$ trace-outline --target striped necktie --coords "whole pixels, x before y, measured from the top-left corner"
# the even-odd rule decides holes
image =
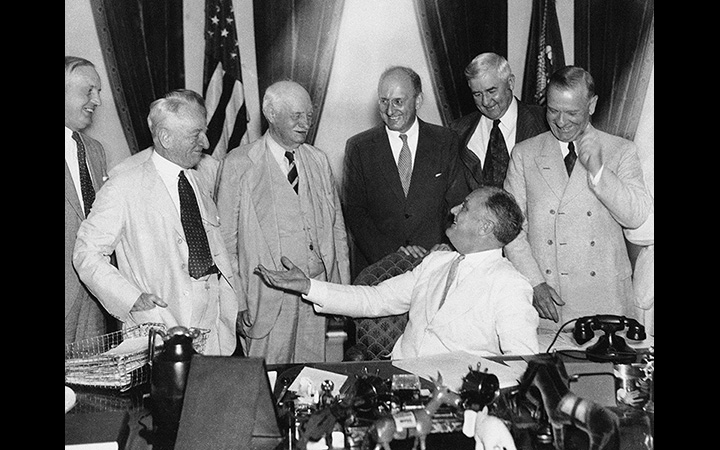
[[[87,164],[85,147],[77,131],[72,132],[72,138],[76,141],[77,147],[77,154],[79,166],[80,182],[81,192],[84,206],[85,218],[89,215],[90,210],[95,199],[95,191],[92,182]]]
[[[284,156],[287,158],[289,166],[289,171],[287,177],[289,182],[293,188],[297,195],[298,192],[298,173],[296,165],[294,159],[294,152],[286,151]]]
[[[398,162],[398,168],[402,186],[406,197],[409,189],[412,173],[412,166],[411,155],[407,140],[407,134],[400,134],[400,137],[403,143]]]

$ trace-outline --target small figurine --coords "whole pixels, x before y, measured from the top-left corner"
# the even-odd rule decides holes
[[[432,417],[441,405],[450,405],[460,409],[462,402],[461,397],[442,384],[442,377],[439,371],[437,380],[432,380],[435,386],[430,400],[424,408],[410,411],[403,411],[379,418],[371,426],[367,433],[377,442],[374,450],[390,450],[390,442],[395,438],[396,434],[406,429],[414,430],[415,440],[412,449],[417,450],[419,444],[421,450],[426,450],[426,436],[432,431]]]
[[[492,450],[496,448],[502,448],[506,450],[517,450],[513,437],[504,422],[499,418],[489,414],[487,406],[478,412],[471,409],[465,410],[463,428],[463,433],[469,437],[474,437],[476,444],[475,450]]]

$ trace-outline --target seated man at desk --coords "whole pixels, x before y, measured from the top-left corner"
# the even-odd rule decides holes
[[[259,264],[256,271],[269,286],[300,292],[303,298],[312,302],[317,312],[355,317],[375,317],[400,314],[409,311],[409,319],[405,330],[396,343],[391,354],[393,360],[457,351],[466,351],[483,356],[539,353],[537,334],[539,315],[532,305],[532,288],[527,280],[502,254],[502,248],[519,234],[523,220],[522,212],[512,196],[500,188],[484,186],[470,193],[461,205],[453,207],[454,221],[445,232],[456,251],[437,250],[427,255],[415,269],[384,281],[375,286],[340,285],[310,279],[286,257],[281,258],[286,271],[272,271]]]

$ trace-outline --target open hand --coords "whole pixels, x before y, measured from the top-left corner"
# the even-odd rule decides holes
[[[565,303],[556,291],[545,282],[543,282],[533,287],[533,305],[541,318],[552,320],[557,323],[559,320],[559,316],[555,305],[563,306]]]
[[[283,256],[280,261],[287,270],[279,270],[277,271],[268,269],[261,264],[257,266],[254,272],[260,276],[268,286],[275,288],[293,291],[303,294],[308,294],[310,286],[310,279],[296,266],[292,262],[289,258]]]
[[[130,311],[133,312],[140,311],[144,311],[152,309],[157,306],[163,307],[163,308],[168,306],[166,302],[155,294],[142,293],[138,298],[134,304]]]

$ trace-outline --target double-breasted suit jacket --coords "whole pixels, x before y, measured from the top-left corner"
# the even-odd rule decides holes
[[[464,169],[463,174],[470,191],[484,184],[482,171],[483,166],[477,155],[467,147],[469,141],[482,117],[482,113],[476,110],[451,123],[450,128],[456,131],[460,138],[461,148],[460,159]],[[516,144],[529,138],[549,130],[545,114],[545,108],[538,105],[528,104],[516,99],[518,110],[516,128]]]
[[[85,218],[85,214],[77,193],[69,168],[66,161],[65,166],[65,342],[69,343],[97,336],[105,333],[106,325],[104,313],[101,306],[79,278],[72,263],[73,250],[75,245],[76,235],[81,223]],[[85,147],[87,164],[90,171],[94,190],[98,191],[107,178],[106,157],[104,149],[101,143],[83,133],[79,133]]]
[[[397,250],[400,246],[417,245],[430,249],[433,245],[447,241],[444,232],[451,221],[449,210],[462,202],[469,191],[462,180],[459,160],[459,142],[457,134],[450,129],[422,121],[418,117],[419,135],[409,191],[405,197],[384,124],[375,127],[351,137],[346,144],[344,167],[343,209],[348,227],[357,250],[353,256],[353,272],[355,276],[364,267]]]
[[[551,330],[568,320],[594,314],[624,314],[633,301],[631,278],[631,267],[623,234],[623,228],[636,228],[644,222],[651,210],[651,201],[643,180],[643,175],[635,144],[628,140],[598,131],[602,149],[603,171],[597,185],[593,185],[590,174],[577,159],[570,178],[565,168],[559,142],[550,131],[517,144],[513,151],[504,186],[507,191],[514,195],[525,216],[523,230],[517,238],[505,247],[506,255],[534,286],[544,281],[556,290],[566,304],[557,307],[560,314],[559,324],[542,318],[539,327]]]

